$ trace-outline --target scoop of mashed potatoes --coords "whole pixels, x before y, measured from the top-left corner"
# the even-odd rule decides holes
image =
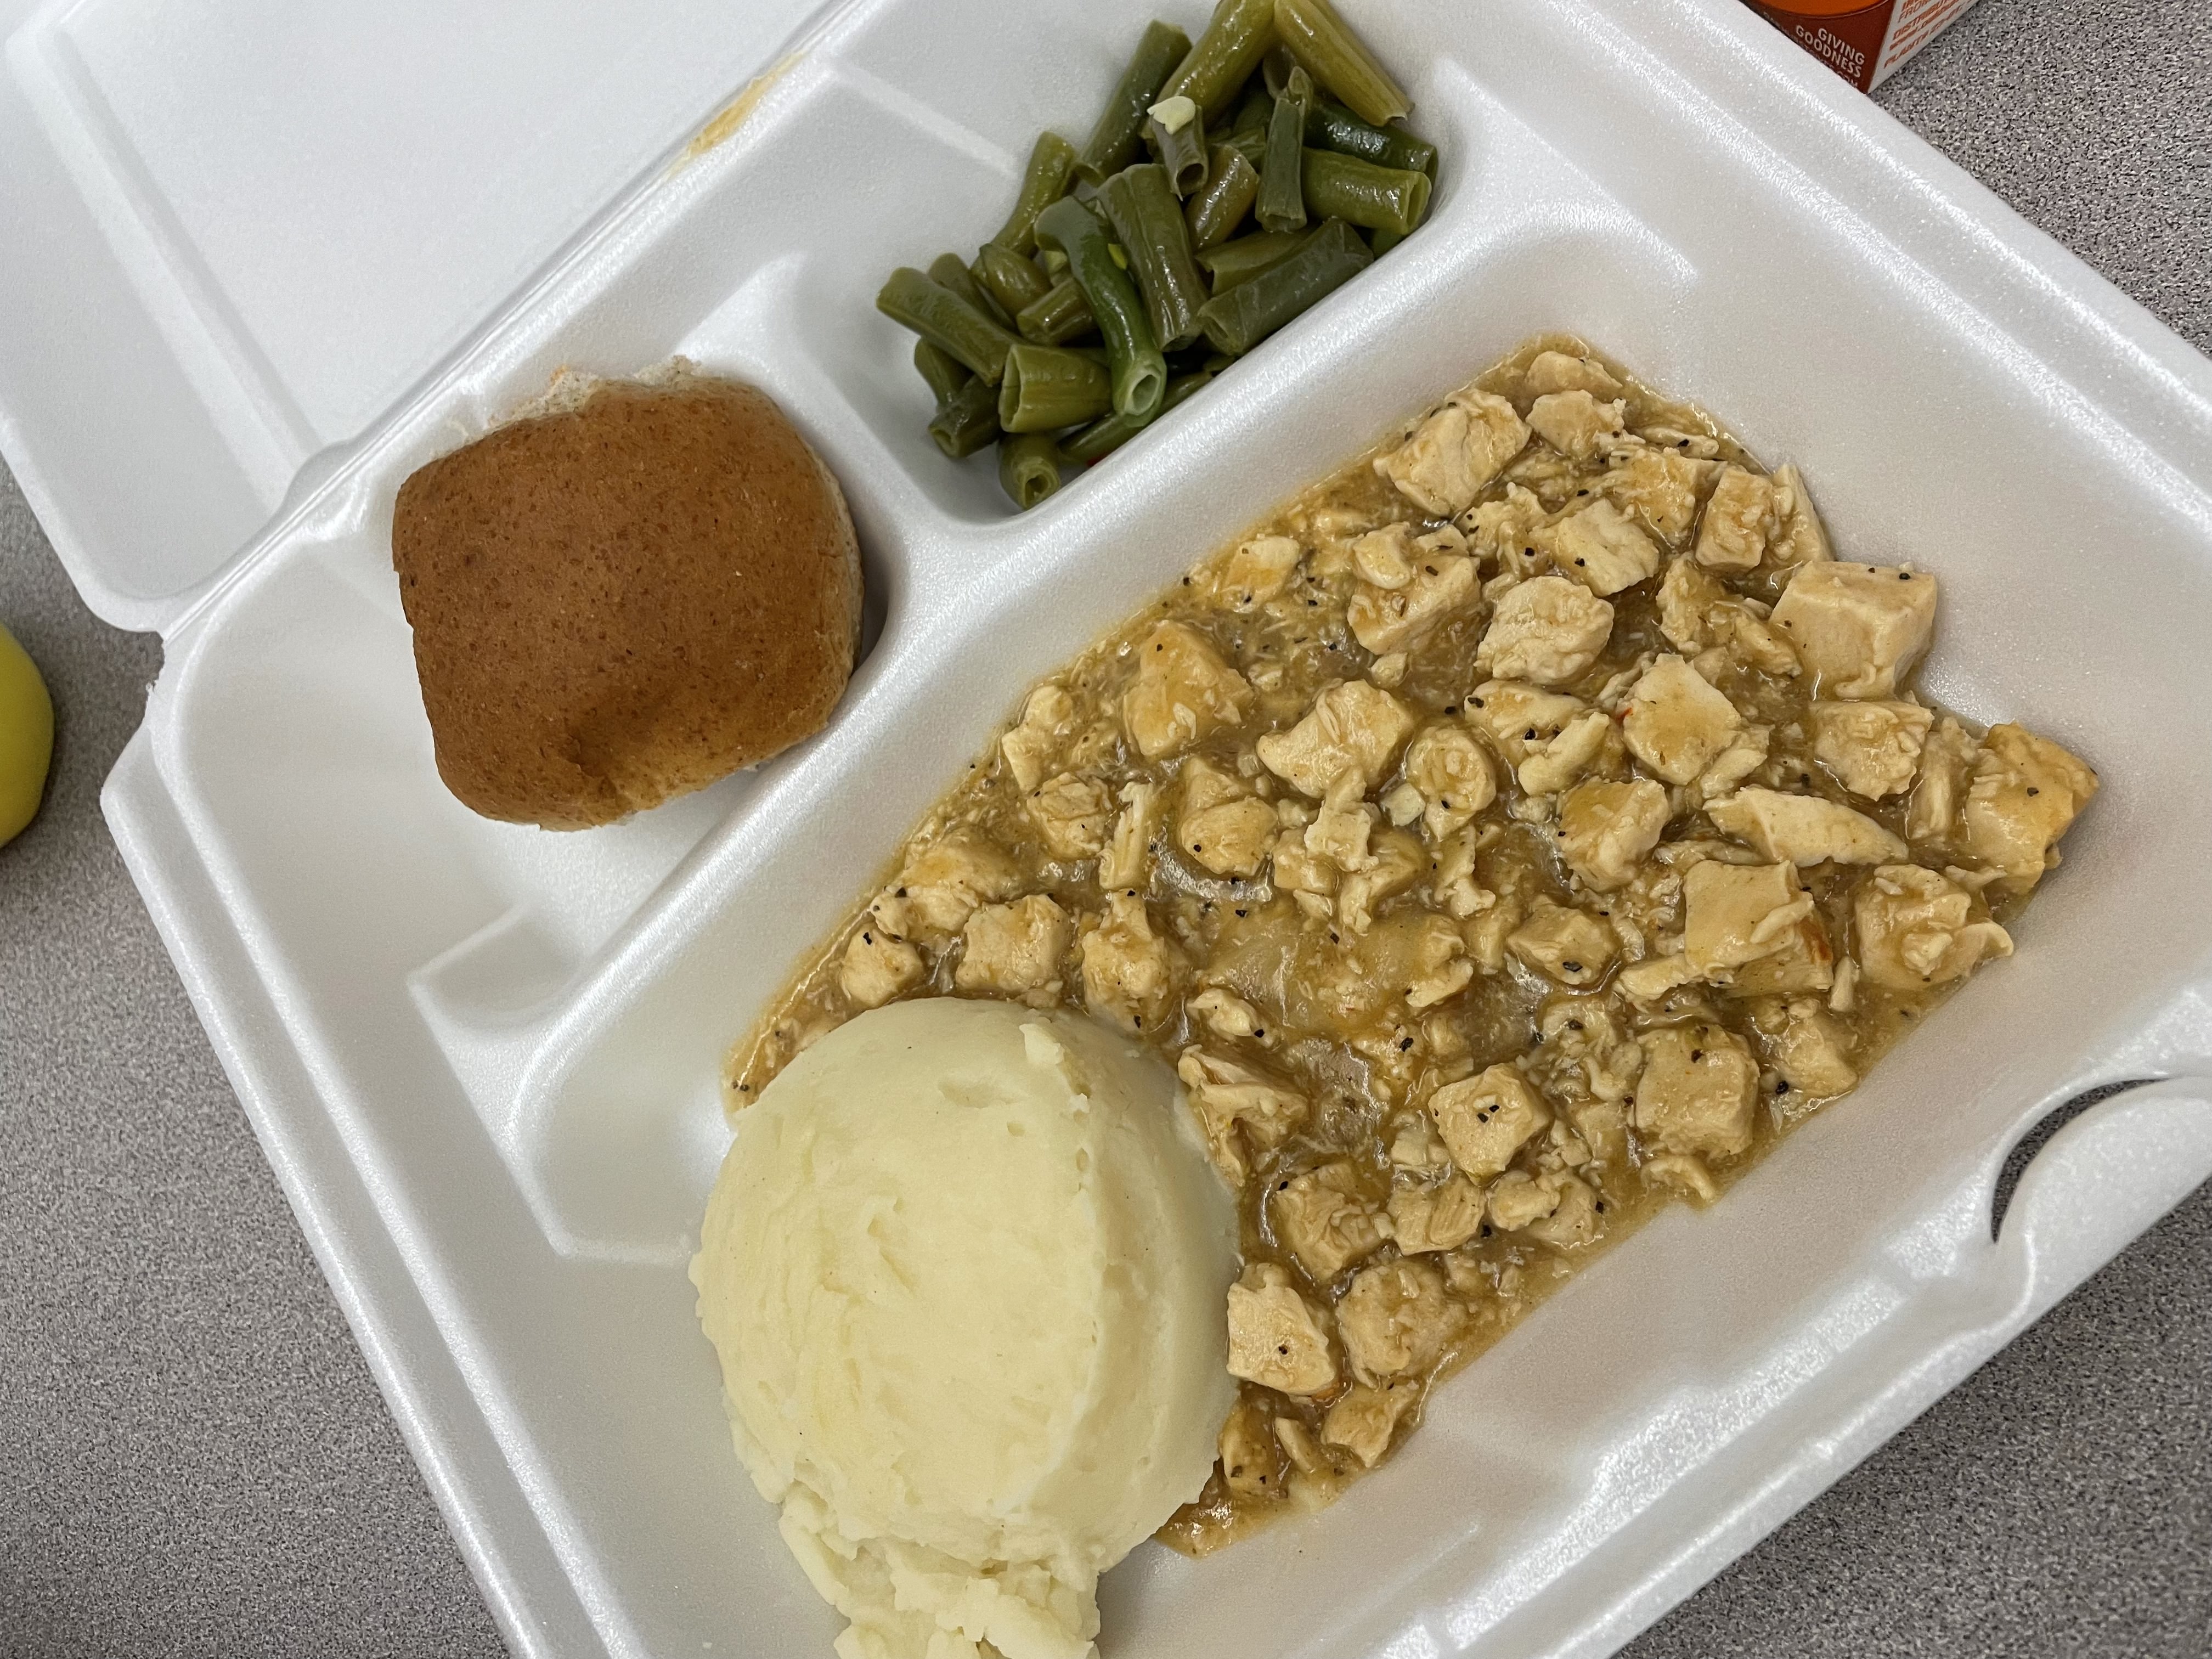
[[[1071,1013],[947,999],[898,1003],[857,1017],[797,1057],[743,1114],[710,1201],[693,1271],[704,1331],[718,1351],[738,1452],[763,1496],[782,1506],[781,1534],[816,1588],[850,1623],[836,1646],[844,1659],[969,1659],[984,1642],[1009,1659],[1078,1659],[1093,1650],[1097,1577],[1201,1490],[1233,1395],[1220,1307],[1237,1270],[1236,1218],[1162,1064],[1105,1027]]]

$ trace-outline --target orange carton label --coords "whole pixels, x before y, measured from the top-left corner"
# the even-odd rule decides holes
[[[1757,11],[1862,90],[1870,90],[1966,10],[1972,0],[1746,0]]]

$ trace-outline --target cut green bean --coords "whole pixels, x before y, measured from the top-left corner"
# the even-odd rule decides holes
[[[1331,0],[1273,0],[1273,22],[1281,40],[1320,86],[1364,121],[1379,127],[1404,116],[1412,106],[1407,94],[1337,12]]]
[[[1297,252],[1310,237],[1310,232],[1270,233],[1260,232],[1225,242],[1200,253],[1197,258],[1212,278],[1212,295],[1218,297],[1278,264]]]
[[[1031,508],[1061,487],[1063,463],[1052,435],[1041,433],[1004,436],[998,445],[998,466],[1001,487],[1021,510]]]
[[[1109,180],[1103,194],[1111,228],[1128,258],[1130,270],[1144,299],[1154,338],[1164,349],[1181,346],[1197,338],[1196,311],[1210,296],[1206,279],[1194,260],[1181,203],[1176,199],[1162,165],[1141,164],[1123,170]]]
[[[927,273],[931,279],[955,294],[971,307],[1002,326],[1010,325],[1012,319],[977,282],[968,264],[949,252],[933,259]]]
[[[1241,153],[1222,143],[1212,149],[1211,174],[1206,186],[1186,203],[1185,217],[1194,250],[1203,250],[1227,240],[1253,206],[1260,186],[1260,176]]]
[[[913,267],[901,267],[893,272],[876,297],[878,310],[941,348],[994,388],[1003,376],[1006,353],[1018,338],[958,294]]]
[[[1273,0],[1220,0],[1204,33],[1163,88],[1162,96],[1182,95],[1191,97],[1212,119],[1228,109],[1276,40]]]
[[[1380,258],[1406,239],[1403,234],[1388,229],[1370,229],[1365,234],[1370,248],[1376,257]]]
[[[1233,131],[1222,140],[1223,144],[1242,156],[1255,173],[1264,165],[1267,136],[1265,127],[1255,130]]]
[[[924,337],[916,340],[912,358],[916,368],[929,386],[935,404],[941,409],[965,385],[975,378],[969,368],[949,353]]]
[[[1133,437],[1147,422],[1132,422],[1118,415],[1109,414],[1060,442],[1060,450],[1066,460],[1085,465],[1096,462]],[[1161,413],[1171,410],[1212,379],[1211,372],[1202,370],[1170,378],[1164,397]]]
[[[972,455],[998,440],[1001,433],[998,415],[999,392],[978,378],[972,378],[942,406],[928,424],[928,434],[948,459],[959,459]]]
[[[1204,117],[1189,100],[1177,99],[1154,106],[1155,112],[1165,110],[1185,118],[1171,129],[1158,112],[1148,118],[1146,130],[1148,145],[1164,169],[1176,198],[1187,198],[1206,183],[1209,168]]]
[[[1356,231],[1342,219],[1329,219],[1291,258],[1209,301],[1199,313],[1207,338],[1221,349],[1241,356],[1369,265],[1374,257]]]
[[[1077,155],[1073,145],[1055,133],[1045,131],[1037,137],[1024,172],[1013,210],[992,241],[1015,252],[1025,255],[1035,249],[1034,222],[1042,210],[1066,193]]]
[[[1303,68],[1294,68],[1282,96],[1276,100],[1270,124],[1255,212],[1262,228],[1273,232],[1292,231],[1306,225],[1307,215],[1303,181],[1306,111],[1312,97],[1312,82]]]
[[[971,272],[981,286],[1010,317],[1018,318],[1021,310],[1048,291],[1052,284],[1034,260],[997,243],[986,243],[980,250]]]
[[[1306,149],[1304,162],[1304,193],[1307,207],[1316,219],[1340,218],[1357,227],[1393,232],[1401,237],[1411,234],[1425,215],[1432,185],[1423,173],[1383,167],[1328,150]]]
[[[1079,284],[1071,277],[1062,277],[1047,294],[1017,314],[1017,328],[1024,338],[1044,345],[1062,345],[1097,332],[1097,325]]]
[[[1366,123],[1341,105],[1316,96],[1309,112],[1305,137],[1306,145],[1356,157],[1379,166],[1422,172],[1434,180],[1437,147],[1397,127],[1382,128]]]
[[[1097,418],[1111,410],[1111,375],[1107,368],[1083,354],[1024,342],[1012,348],[999,392],[998,416],[1000,427],[1007,433],[1023,434],[1055,431]]]
[[[1157,20],[1148,25],[1130,62],[1109,99],[1091,136],[1073,163],[1077,176],[1094,185],[1139,158],[1142,137],[1149,108],[1161,99],[1163,88],[1190,52],[1189,38],[1179,28]]]
[[[1164,362],[1134,283],[1112,256],[1107,233],[1090,210],[1072,198],[1064,198],[1039,215],[1036,229],[1041,245],[1060,247],[1069,258],[1071,271],[1098,324],[1112,362],[1113,406],[1116,412],[1146,419],[1158,411],[1166,378]]]
[[[1262,141],[1272,117],[1273,98],[1262,86],[1255,83],[1247,86],[1230,124],[1229,132],[1231,137],[1247,133],[1257,135]]]
[[[1262,57],[1261,67],[1261,82],[1269,100],[1279,99],[1287,87],[1290,72],[1297,66],[1297,60],[1279,41]]]

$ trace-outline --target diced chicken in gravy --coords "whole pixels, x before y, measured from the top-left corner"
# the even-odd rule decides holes
[[[1496,601],[1490,624],[1476,653],[1475,666],[1485,674],[1547,686],[1559,685],[1579,677],[1596,661],[1610,637],[1614,614],[1613,606],[1578,583],[1554,575],[1541,575],[1514,586]]]
[[[1798,569],[1774,610],[1771,621],[1815,676],[1824,694],[1837,698],[1892,698],[1902,676],[1917,663],[1931,640],[1938,594],[1934,577],[1909,569],[1827,561]]]
[[[1671,1201],[1710,1202],[1790,1127],[1845,1092],[1969,974],[2011,953],[2009,927],[2098,789],[2095,773],[2066,748],[2014,725],[1971,726],[1916,694],[1911,676],[1932,641],[1939,585],[1921,570],[1838,562],[1797,470],[1768,470],[1712,422],[1561,337],[1537,342],[1200,563],[1126,625],[1038,684],[731,1060],[727,1097],[739,1108],[822,1031],[897,998],[956,994],[1085,1009],[1172,1064],[1179,1109],[1238,1204],[1247,1267],[1223,1310],[1239,1391],[1212,1481],[1162,1536],[1197,1551],[1334,1494],[1413,1435],[1428,1389],[1502,1334],[1582,1261]]]
[[[1528,426],[1547,443],[1575,461],[1589,463],[1624,431],[1626,404],[1620,400],[1602,404],[1589,391],[1576,389],[1546,394],[1533,400],[1528,416]]]
[[[1327,1335],[1314,1307],[1293,1287],[1285,1269],[1270,1263],[1254,1263],[1228,1293],[1229,1370],[1243,1379],[1291,1395],[1316,1395],[1330,1389],[1337,1379],[1337,1365]]]
[[[1503,469],[1529,441],[1529,428],[1510,402],[1492,393],[1473,392],[1459,394],[1420,424],[1403,446],[1374,461],[1375,468],[1419,508],[1448,519],[1466,511]]]
[[[1549,549],[1557,572],[1583,584],[1592,593],[1603,598],[1640,583],[1656,574],[1662,561],[1661,549],[1650,534],[1607,498],[1598,497],[1576,510],[1542,533],[1541,544]]]
[[[1916,703],[1893,700],[1853,701],[1815,701],[1808,712],[1814,757],[1850,793],[1876,799],[1899,793],[1911,787],[1934,717],[1932,710]]]
[[[1693,668],[1675,655],[1662,655],[1636,684],[1622,720],[1623,734],[1630,751],[1664,782],[1678,785],[1690,784],[1733,744],[1745,723],[1735,705]]]
[[[1766,788],[1747,788],[1708,804],[1706,812],[1717,828],[1747,843],[1766,858],[1805,866],[1827,862],[1867,865],[1906,858],[1910,849],[1899,836],[1850,807],[1815,796],[1788,793]]]

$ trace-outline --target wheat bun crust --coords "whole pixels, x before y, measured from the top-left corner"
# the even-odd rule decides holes
[[[400,489],[394,514],[393,556],[441,776],[458,799],[486,817],[566,830],[605,824],[711,783],[810,736],[823,726],[849,679],[857,648],[863,581],[851,519],[836,480],[771,398],[750,386],[684,372],[660,382],[597,381],[416,471]]]

